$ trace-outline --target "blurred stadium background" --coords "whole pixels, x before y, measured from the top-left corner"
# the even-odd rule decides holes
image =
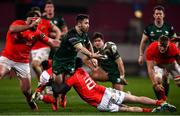
[[[118,48],[121,55],[124,61],[127,74],[134,75],[134,74],[142,76],[146,76],[146,69],[145,64],[142,68],[137,64],[138,56],[138,48],[141,38],[144,27],[153,21],[152,13],[154,12],[152,10],[155,5],[160,3],[164,5],[166,9],[166,19],[170,24],[174,26],[176,32],[179,34],[180,30],[180,13],[177,12],[180,11],[180,0],[53,0],[55,7],[56,15],[62,15],[64,18],[69,28],[73,27],[75,22],[74,17],[79,13],[86,13],[90,15],[90,29],[89,33],[91,36],[94,31],[99,31],[103,33],[106,41],[112,41],[118,44]],[[28,10],[33,6],[39,6],[43,11],[45,0],[1,0],[0,3],[1,18],[0,19],[0,52],[4,46],[6,34],[8,27],[13,20],[18,19],[22,19],[25,15]]]

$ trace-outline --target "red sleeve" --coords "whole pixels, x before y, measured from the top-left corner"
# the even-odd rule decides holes
[[[43,32],[41,32],[38,28],[34,34],[35,37],[46,43],[50,40],[49,39]]]
[[[172,43],[172,48],[173,48],[171,52],[173,53],[173,57],[174,56],[180,55],[180,51],[179,50],[174,43],[173,45]]]
[[[26,25],[25,21],[21,20],[18,20],[14,21],[11,25],[11,26],[22,25]]]

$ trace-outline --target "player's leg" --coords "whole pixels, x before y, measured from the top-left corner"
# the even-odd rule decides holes
[[[122,91],[123,91],[124,85],[123,85],[116,83],[112,83],[112,88]]]
[[[167,96],[168,98],[169,88],[169,82],[170,84],[169,80],[168,75],[169,77],[169,74],[164,68],[163,73],[162,80],[162,84],[164,88],[166,98]]]
[[[152,112],[152,109],[150,108],[145,108],[132,106],[120,106],[119,108],[119,112]]]
[[[175,83],[179,88],[180,86],[180,68],[179,64],[178,64],[175,62],[170,65],[168,65],[167,69],[173,77]]]
[[[5,57],[1,56],[0,59],[0,79],[2,79],[11,69],[11,67],[12,61],[8,59]]]
[[[18,77],[20,83],[20,87],[22,92],[26,98],[27,102],[28,103],[32,110],[37,111],[38,109],[37,104],[35,102],[31,101],[32,94],[31,89],[31,81],[30,68],[29,63],[15,63],[13,68],[15,71]]]
[[[157,67],[159,66],[154,66],[155,76],[155,78],[158,83],[158,84],[162,84],[162,79],[164,72],[163,68]],[[164,101],[168,98],[165,96],[165,91],[160,91],[156,90],[155,86],[153,86],[153,89],[157,98],[157,99],[161,100],[162,98]]]
[[[31,52],[32,58],[32,67],[35,72],[37,76],[38,82],[39,80],[39,78],[42,72],[42,70],[41,66],[40,66],[42,61],[47,60],[48,60],[50,50],[49,46],[48,48],[41,48],[36,50],[32,50]]]

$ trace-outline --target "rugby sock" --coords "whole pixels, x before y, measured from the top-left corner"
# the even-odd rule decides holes
[[[143,112],[151,112],[153,110],[149,108],[142,108],[143,110]]]
[[[160,95],[158,91],[157,92],[154,86],[153,88],[154,92],[158,100],[162,99],[160,97]]]
[[[165,101],[163,100],[156,100],[156,105],[159,106]]]
[[[43,97],[42,101],[44,101],[46,103],[54,103],[55,102],[55,98],[49,95],[43,95]]]
[[[165,96],[168,96],[169,90],[169,83],[165,82],[163,82],[163,86],[165,91]]]

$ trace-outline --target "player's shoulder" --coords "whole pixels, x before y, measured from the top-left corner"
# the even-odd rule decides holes
[[[111,52],[116,52],[117,51],[117,47],[115,43],[110,41],[109,41],[105,43],[104,48],[104,49],[108,49],[113,51]]]
[[[167,22],[164,22],[164,26],[170,29],[170,30],[174,30],[174,27]]]
[[[24,24],[22,25],[26,24],[24,20],[16,20],[11,23],[13,24]]]
[[[151,23],[147,25],[146,24],[145,29],[149,29],[155,26],[154,23]]]

